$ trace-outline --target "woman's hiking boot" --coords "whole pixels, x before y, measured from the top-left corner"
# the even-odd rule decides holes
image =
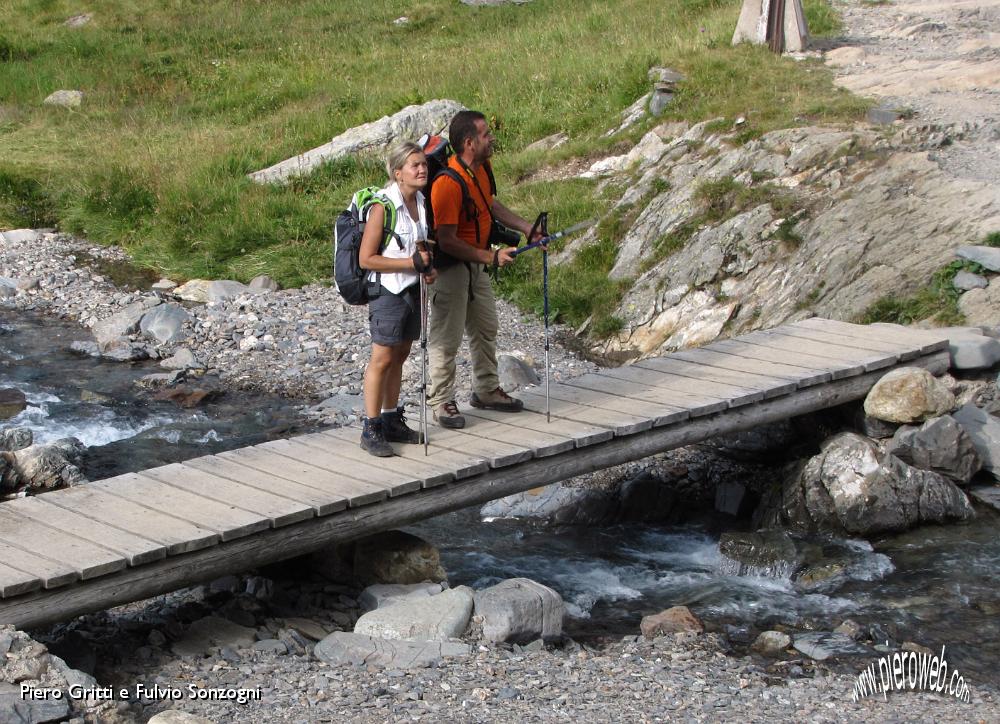
[[[449,401],[437,406],[433,411],[433,419],[442,427],[452,429],[462,429],[465,425],[465,418],[459,412],[457,405],[454,401]]]
[[[400,406],[395,411],[387,412],[382,412],[381,417],[383,431],[385,439],[389,442],[394,442],[418,444],[424,442],[420,432],[413,430],[406,425],[404,407]]]
[[[470,401],[471,406],[482,409],[512,412],[520,412],[523,408],[523,401],[512,397],[498,386],[494,391],[480,395],[473,391]]]
[[[386,439],[381,418],[365,418],[360,444],[361,448],[367,451],[373,456],[384,457],[394,456],[394,452]]]

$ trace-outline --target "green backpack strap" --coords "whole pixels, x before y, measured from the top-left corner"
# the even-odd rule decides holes
[[[382,244],[380,248],[384,249],[388,244],[390,238],[395,238],[398,248],[403,249],[402,241],[395,231],[396,219],[396,207],[376,186],[368,186],[355,193],[354,202],[358,210],[360,220],[366,220],[372,206],[377,203],[383,207],[385,220],[383,234]]]

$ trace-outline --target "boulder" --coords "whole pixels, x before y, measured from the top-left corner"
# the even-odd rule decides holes
[[[37,700],[25,697],[21,694],[20,686],[0,681],[0,721],[11,724],[41,724],[47,722],[57,722],[67,720],[70,715],[70,706],[68,698]]]
[[[539,384],[540,379],[532,364],[518,356],[507,354],[500,354],[498,358],[498,372],[501,388],[508,392],[512,392],[520,389]]]
[[[525,644],[538,639],[549,640],[561,636],[565,606],[560,595],[551,588],[526,578],[515,578],[503,581],[489,588],[476,592],[474,597],[475,615],[482,618],[483,638],[491,642],[508,642]]]
[[[15,427],[0,430],[0,451],[14,451],[23,449],[29,447],[33,442],[33,432],[28,428]]]
[[[0,390],[0,419],[9,419],[16,416],[26,409],[27,405],[27,398],[21,390],[14,388],[4,388]]]
[[[459,637],[466,631],[473,609],[473,591],[467,587],[462,586],[454,589],[449,589],[435,596],[411,599],[365,613],[357,621],[354,628],[355,633],[378,638],[417,641],[445,641]]]
[[[102,359],[121,362],[130,362],[144,360],[149,358],[149,350],[144,344],[135,344],[124,338],[118,338],[100,346],[100,355]]]
[[[63,25],[69,28],[78,28],[90,23],[94,15],[90,13],[84,13],[82,14],[74,15],[64,21]]]
[[[935,472],[961,484],[966,484],[981,467],[981,461],[971,438],[951,416],[943,416],[926,421],[920,428],[907,426],[898,429],[885,450],[908,464],[921,469]]]
[[[471,654],[471,646],[455,642],[435,642],[427,641],[413,642],[375,638],[355,633],[334,632],[315,645],[313,653],[316,658],[332,666],[374,666],[405,670],[431,666],[445,658],[466,657]]]
[[[225,301],[236,298],[240,296],[253,293],[251,289],[246,285],[236,281],[230,280],[215,280],[208,283],[207,292],[208,302],[216,302]]]
[[[37,444],[5,454],[9,464],[0,479],[0,491],[9,492],[25,488],[33,492],[37,492],[76,485],[87,481],[77,466],[85,448],[79,440],[70,437],[44,444]]]
[[[148,720],[147,724],[216,724],[213,720],[200,716],[179,710],[168,710],[157,713]]]
[[[440,553],[434,546],[414,535],[395,530],[366,537],[357,541],[354,548],[354,570],[359,579],[374,583],[392,583],[409,584],[427,581],[440,582],[446,580],[446,574],[440,563]]]
[[[752,650],[766,657],[775,658],[781,656],[790,645],[792,641],[790,636],[782,632],[771,630],[759,634],[751,646]]]
[[[969,334],[961,336],[952,336],[949,340],[949,349],[951,357],[951,368],[961,370],[990,369],[1000,361],[1000,340],[981,334]]]
[[[799,547],[787,532],[777,528],[751,532],[726,531],[720,536],[719,551],[722,558],[719,568],[720,572],[727,575],[744,575],[777,578],[789,578],[801,568],[805,558]]]
[[[193,279],[178,287],[173,290],[173,295],[183,300],[199,303],[207,303],[209,300],[209,294],[208,289],[212,281],[200,279]]]
[[[151,291],[162,292],[170,292],[178,287],[177,283],[167,278],[162,278],[151,285]]]
[[[203,369],[204,365],[201,363],[190,349],[184,347],[177,350],[174,355],[160,362],[160,366],[167,369],[174,370]]]
[[[989,270],[995,272],[1000,272],[1000,248],[988,246],[975,245],[959,246],[955,252],[956,256],[977,263]]]
[[[103,320],[93,323],[91,331],[103,353],[109,346],[122,338],[135,333],[139,330],[140,321],[147,312],[148,306],[141,301],[137,301],[126,306],[118,312]]]
[[[964,291],[968,291],[973,289],[984,288],[988,285],[989,281],[987,278],[981,275],[962,270],[957,273],[953,280],[953,285],[957,290]]]
[[[52,93],[43,100],[43,104],[46,105],[74,109],[81,107],[84,95],[82,91],[76,90],[58,90]]]
[[[902,531],[919,523],[971,518],[974,514],[966,495],[953,482],[933,472],[912,467],[892,455],[882,453],[875,443],[854,433],[842,433],[823,442],[820,453],[811,459],[786,481],[783,493],[782,517],[785,522],[800,529],[866,536],[892,531]]]
[[[358,602],[363,611],[369,611],[390,606],[403,601],[424,598],[441,593],[442,587],[440,583],[431,583],[427,582],[412,584],[374,584],[364,589],[359,596]]]
[[[191,321],[192,317],[181,305],[174,303],[167,303],[155,307],[142,317],[140,323],[140,330],[144,336],[161,344],[173,344],[185,338],[187,335],[183,328],[186,323]]]
[[[545,137],[530,144],[525,148],[525,151],[545,151],[557,148],[567,142],[569,138],[564,132],[559,132]]]
[[[996,326],[1000,324],[1000,278],[995,278],[984,288],[973,289],[962,294],[958,301],[958,306],[967,323],[973,325]],[[1000,252],[1000,248],[993,251]]]
[[[815,660],[823,661],[832,657],[859,656],[866,656],[872,653],[870,649],[857,643],[847,635],[830,632],[808,632],[794,635],[793,647],[805,655]]]
[[[280,287],[276,281],[267,275],[259,275],[250,280],[248,287],[251,291],[258,292],[273,292],[278,291]]]
[[[981,460],[982,468],[992,474],[995,478],[1000,479],[1000,421],[983,410],[971,404],[966,404],[953,414],[953,418],[969,436]]]
[[[256,639],[255,630],[216,616],[207,616],[193,622],[184,633],[182,637],[171,645],[171,649],[177,656],[198,656],[206,654],[213,647],[251,647]]]
[[[659,635],[686,632],[701,633],[705,630],[702,622],[685,606],[675,606],[656,614],[643,617],[639,627],[643,636],[650,639]]]
[[[884,421],[904,424],[918,422],[949,412],[955,405],[954,396],[945,386],[925,369],[913,367],[896,368],[882,377],[871,389],[864,402],[865,413]]]
[[[418,138],[423,134],[447,127],[454,115],[465,107],[456,101],[439,99],[430,101],[422,105],[410,105],[394,114],[346,131],[333,139],[328,143],[249,175],[251,179],[259,183],[286,183],[290,178],[309,173],[329,161],[363,152],[380,152],[397,140]]]

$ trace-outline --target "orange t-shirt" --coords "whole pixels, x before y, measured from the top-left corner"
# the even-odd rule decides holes
[[[462,208],[462,193],[459,184],[445,174],[432,184],[431,199],[435,226],[444,225],[457,225],[457,236],[472,246],[477,246],[476,220],[470,218]],[[490,234],[492,198],[489,178],[484,166],[480,166],[475,172],[475,183],[467,170],[459,162],[457,156],[452,156],[449,160],[448,167],[456,171],[467,184],[469,196],[478,211],[479,239],[478,248],[483,249],[487,247]]]

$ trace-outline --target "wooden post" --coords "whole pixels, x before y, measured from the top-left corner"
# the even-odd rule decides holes
[[[775,52],[800,52],[808,46],[808,30],[802,5],[802,0],[744,0],[737,26],[732,41],[734,45],[743,42],[749,42],[755,44],[766,44]]]

